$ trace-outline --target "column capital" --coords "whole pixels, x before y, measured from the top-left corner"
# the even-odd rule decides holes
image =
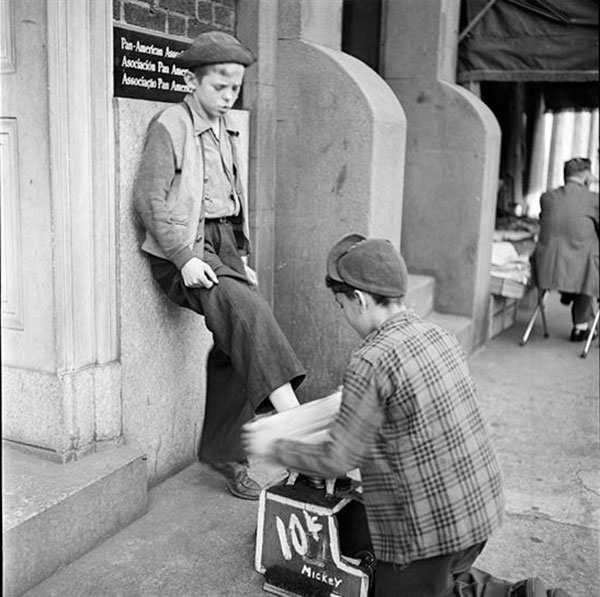
[[[322,45],[335,50],[341,50],[342,18],[342,0],[300,0],[280,0],[279,39],[299,39]]]

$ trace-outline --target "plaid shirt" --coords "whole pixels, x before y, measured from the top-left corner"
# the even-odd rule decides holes
[[[316,446],[289,440],[277,441],[278,460],[290,468],[326,478],[337,477],[359,466],[362,478],[364,500],[374,552],[378,560],[406,565],[412,561],[456,552],[486,540],[501,523],[503,508],[501,473],[478,406],[475,387],[469,373],[464,352],[454,336],[409,311],[391,317],[369,335],[352,355],[345,374],[341,410],[330,430],[330,440]]]

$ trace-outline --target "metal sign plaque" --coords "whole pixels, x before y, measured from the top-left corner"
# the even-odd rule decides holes
[[[114,96],[168,102],[179,102],[191,90],[185,83],[183,76],[185,70],[173,63],[176,56],[189,46],[188,42],[117,26],[113,27],[114,61]]]

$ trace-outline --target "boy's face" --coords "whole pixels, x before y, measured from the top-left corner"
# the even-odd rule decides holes
[[[342,293],[335,293],[335,300],[343,311],[345,319],[354,330],[358,333],[361,338],[365,338],[373,329],[369,312],[366,295],[359,291],[355,291],[355,295],[351,298]]]
[[[243,80],[245,69],[244,65],[233,63],[217,64],[210,68],[200,80],[193,72],[187,83],[195,88],[193,93],[208,117],[214,119],[221,117],[231,109],[238,97]]]

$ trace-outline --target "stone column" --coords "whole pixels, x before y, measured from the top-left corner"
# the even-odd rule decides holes
[[[21,288],[21,326],[6,325],[3,316],[3,392],[4,438],[56,461],[66,461],[103,446],[116,444],[120,437],[120,366],[118,360],[114,172],[112,122],[111,5],[106,2],[51,0],[33,7],[30,3],[14,3],[18,76],[6,80],[8,101],[4,109],[10,111],[19,134],[18,179],[12,200],[22,217],[17,234],[20,253],[10,256],[18,261],[8,285]],[[33,99],[36,127],[32,127],[22,93]],[[38,28],[36,35],[20,30],[26,21]],[[31,142],[38,129],[41,135],[39,142]]]
[[[574,132],[575,114],[573,111],[565,111],[552,114],[552,131],[550,143],[550,152],[547,185],[548,190],[564,185],[564,181],[563,170],[565,161],[572,157],[572,149]]]
[[[535,121],[533,125],[534,130],[532,140],[531,159],[528,183],[527,194],[525,199],[527,207],[527,216],[536,218],[539,216],[540,208],[540,196],[545,190],[546,173],[548,165],[548,155],[546,151],[547,140],[548,138],[546,131],[546,119],[544,113],[544,98],[540,92],[538,99],[537,107],[534,115]]]
[[[438,0],[432,1],[404,0],[384,3],[384,32],[383,69],[384,77],[401,101],[407,117],[407,144],[402,237],[402,250],[411,272],[432,275],[437,281],[436,310],[471,317],[473,321],[473,344],[477,345],[486,339],[492,234],[494,226],[500,146],[500,129],[491,111],[473,94],[455,84],[459,9],[459,0]]]
[[[277,109],[274,312],[309,372],[301,393],[308,398],[323,396],[341,382],[341,375],[350,350],[360,339],[340,318],[339,310],[324,283],[327,250],[344,234],[353,232],[388,238],[399,245],[402,212],[405,136],[405,121],[402,107],[390,89],[379,76],[362,62],[341,52],[341,0],[323,2],[319,0],[284,0],[280,3],[277,75]]]
[[[589,144],[589,136],[592,129],[592,112],[589,110],[579,110],[575,112],[575,118],[573,134],[572,157],[592,157],[588,154]]]
[[[599,187],[598,180],[600,176],[599,163],[599,111],[597,107],[596,109],[592,110],[588,150],[588,154],[590,157],[592,164],[592,173],[594,174],[596,181],[590,186],[590,190],[598,193]]]
[[[276,95],[277,31],[278,3],[270,1],[248,0],[237,5],[237,35],[258,57],[258,62],[247,69],[243,89],[244,108],[249,110],[251,119],[250,128],[249,175],[248,185],[250,230],[253,248],[251,262],[258,274],[261,291],[268,302],[272,302],[273,294],[274,230],[275,208],[275,179],[276,155],[274,150],[276,134]]]

